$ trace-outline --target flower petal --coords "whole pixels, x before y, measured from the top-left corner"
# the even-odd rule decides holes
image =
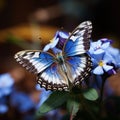
[[[46,45],[43,49],[44,52],[48,51],[51,47],[51,43],[50,43]]]
[[[98,61],[96,59],[92,58],[91,58],[93,66],[97,66],[98,65]]]
[[[106,52],[104,50],[100,48],[100,49],[95,50],[94,53],[95,54],[100,54]]]
[[[102,50],[101,47],[102,43],[99,39],[97,42],[91,42],[89,52],[91,54],[100,54],[104,52],[103,48]]]
[[[92,54],[92,56],[95,60],[96,58],[96,62],[97,60],[98,62],[102,60],[103,60],[104,53],[100,53],[102,54]]]
[[[5,88],[10,87],[14,84],[14,80],[9,73],[4,73],[6,74],[1,74],[0,77],[0,88]]]
[[[113,48],[111,45],[107,50],[106,52],[111,55],[114,60],[115,63],[113,64],[117,67],[120,67],[120,50],[116,48]]]
[[[103,68],[106,72],[114,68],[113,67],[113,66],[108,65],[104,64],[103,67]]]
[[[106,63],[115,63],[115,61],[113,57],[108,53],[106,52],[103,58],[103,61]]]
[[[44,52],[48,51],[50,49],[54,48],[57,44],[59,40],[59,38],[55,38],[57,39],[53,38],[53,42],[50,43],[46,45],[43,49]]]
[[[105,50],[106,49],[109,47],[110,43],[111,42],[106,42],[102,44],[101,48]]]
[[[52,38],[54,39],[52,43],[51,44],[51,48],[54,48],[57,44],[59,40],[59,38]]]
[[[8,109],[7,105],[3,104],[0,104],[0,113],[3,114],[7,112],[8,110]]]
[[[101,46],[102,42],[100,40],[96,42],[91,42],[91,45],[90,46],[94,49],[99,48]]]
[[[67,39],[69,36],[69,34],[65,32],[59,31],[59,33],[58,33],[60,37],[61,37],[65,39]]]
[[[101,66],[97,66],[93,71],[93,73],[98,75],[102,75],[104,72]]]

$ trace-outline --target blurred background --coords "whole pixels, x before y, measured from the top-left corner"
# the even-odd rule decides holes
[[[120,35],[120,1],[118,0],[23,0],[19,1],[13,0],[0,0],[0,69],[1,79],[6,78],[6,83],[5,81],[0,83],[1,86],[0,91],[0,119],[4,120],[13,119],[17,119],[33,120],[33,114],[36,108],[40,101],[41,90],[36,89],[36,83],[35,76],[27,72],[18,65],[13,58],[15,53],[21,50],[26,49],[42,49],[45,44],[48,43],[50,39],[52,39],[56,31],[62,29],[71,32],[77,25],[86,20],[91,20],[93,25],[92,39],[95,41],[101,38],[108,38],[113,40],[113,46],[120,49],[120,41],[119,43]],[[120,89],[117,92],[118,96],[120,93]],[[4,86],[7,87],[7,91],[5,88],[3,91]],[[26,102],[30,100],[30,103]],[[18,114],[20,116],[18,119]]]

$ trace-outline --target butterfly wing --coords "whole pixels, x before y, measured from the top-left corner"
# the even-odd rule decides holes
[[[26,51],[21,51],[15,54],[15,58],[17,62],[18,62],[29,71],[35,74],[37,74],[37,80],[40,85],[46,89],[55,90],[67,90],[68,88],[68,84],[66,79],[67,79],[63,72],[60,69],[59,64],[56,63],[55,58],[54,56],[47,52],[38,51],[24,50]]]
[[[69,66],[70,70],[70,74],[71,73],[73,77],[72,79],[73,79],[72,83],[76,85],[77,84],[82,83],[80,82],[87,78],[91,70],[91,66],[92,66],[90,57],[85,53],[88,51],[88,50],[90,46],[90,40],[89,40],[91,36],[92,29],[92,25],[90,21],[86,21],[82,23],[76,28],[75,29],[70,36],[67,41],[64,47],[63,52],[66,63],[66,66]],[[69,74],[68,75],[69,77]]]
[[[57,64],[53,64],[53,65],[49,67],[44,71],[42,73],[38,74],[38,84],[42,85],[40,86],[46,88],[48,90],[58,90],[62,91],[63,90],[68,91],[68,82],[66,77],[63,71],[61,69],[60,71],[60,66]]]
[[[92,23],[89,21],[88,21],[81,23],[78,27],[77,26],[73,32],[72,32],[67,41],[65,45],[64,44],[63,52],[65,55],[66,56],[71,56],[78,55],[86,53],[86,52],[90,47],[90,40],[92,29]]]
[[[66,61],[67,70],[68,68],[69,70],[68,74],[67,72],[68,78],[72,81],[70,82],[74,85],[77,85],[81,83],[83,80],[87,79],[90,74],[91,69],[92,65],[90,57],[86,54],[85,54],[81,56],[76,56],[68,57]]]
[[[38,51],[24,50],[26,51],[21,51],[15,54],[15,57],[14,57],[16,60],[18,62],[29,71],[35,73],[33,74],[37,74],[41,72],[54,63],[54,57],[46,52]]]

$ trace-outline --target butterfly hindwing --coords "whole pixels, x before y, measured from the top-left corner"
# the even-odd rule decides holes
[[[86,54],[80,56],[76,56],[68,57],[70,58],[66,61],[67,63],[65,64],[68,64],[71,69],[70,70],[71,73],[73,78],[71,79],[73,79],[72,83],[74,84],[72,85],[79,85],[83,80],[87,79],[88,75],[89,75],[91,70],[91,66],[92,66],[90,57]]]
[[[53,65],[49,67],[41,73],[39,75],[38,73],[37,81],[38,79],[38,84],[40,84],[40,86],[46,88],[48,90],[61,90],[59,91],[64,90],[66,90],[64,91],[68,90],[68,86],[67,79],[63,72],[63,71],[60,70],[60,66],[57,64],[53,64]]]

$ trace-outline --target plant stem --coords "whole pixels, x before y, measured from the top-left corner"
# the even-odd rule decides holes
[[[102,83],[100,91],[100,97],[99,102],[101,106],[103,99],[104,88],[105,82],[105,78],[104,80],[103,78]]]
[[[93,120],[97,120],[99,119],[95,117],[95,116],[89,107],[89,106],[85,101],[85,99],[81,93],[79,97],[81,101],[81,103],[83,107],[89,114]]]
[[[101,76],[102,78],[102,82],[100,92],[99,107],[99,111],[98,112],[99,118],[101,118],[103,105],[103,101],[104,89],[105,82],[107,77],[103,75]]]
[[[70,119],[71,120],[73,120],[73,116],[71,112]]]

